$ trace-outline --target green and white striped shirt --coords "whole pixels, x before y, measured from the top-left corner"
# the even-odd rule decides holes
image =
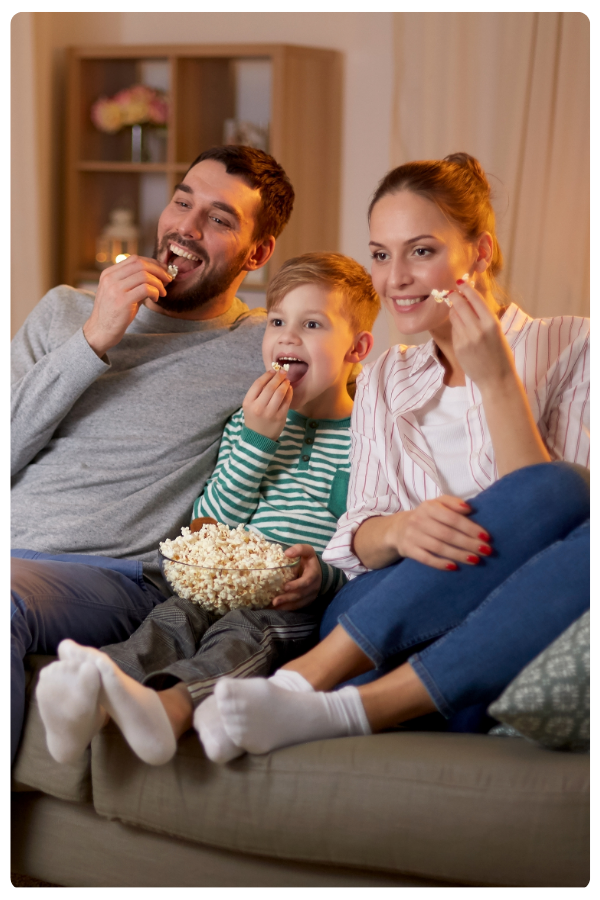
[[[310,543],[318,554],[323,573],[321,594],[333,587],[337,590],[346,580],[342,572],[323,562],[320,556],[335,532],[339,517],[345,512],[350,469],[350,418],[334,420],[307,418],[292,410],[287,413],[286,424],[277,442],[246,428],[242,409],[231,417],[224,430],[216,467],[202,494],[194,503],[193,516],[211,516],[231,527],[247,523],[267,538],[285,544]]]

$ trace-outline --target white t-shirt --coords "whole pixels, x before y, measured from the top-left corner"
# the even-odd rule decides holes
[[[414,414],[430,449],[438,471],[442,493],[448,494],[464,499],[475,496],[480,490],[472,477],[468,461],[469,450],[466,427],[466,416],[469,405],[466,386],[451,387],[444,385],[421,409],[414,410]]]

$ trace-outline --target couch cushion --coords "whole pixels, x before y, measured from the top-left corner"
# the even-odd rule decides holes
[[[94,740],[91,751],[95,809],[102,815],[215,847],[285,859],[391,871],[458,883],[535,886],[585,885],[589,876],[589,757],[558,754],[524,741],[481,735],[407,732],[313,742],[261,756],[248,755],[221,767],[207,760],[193,731],[184,736],[176,756],[168,765],[154,768],[141,763],[130,751],[116,727],[109,724]]]
[[[490,715],[514,729],[522,735],[552,749],[580,751],[589,750],[590,742],[590,614],[589,609],[549,646],[526,666],[489,708]]]
[[[35,695],[35,690],[41,669],[55,660],[57,657],[32,655],[25,658],[27,684],[28,710],[25,721],[22,739],[12,771],[12,790],[40,790],[57,798],[77,802],[91,802],[92,795],[90,763],[90,749],[86,750],[85,755],[75,764],[59,764],[50,755],[46,746],[45,731],[40,715]]]

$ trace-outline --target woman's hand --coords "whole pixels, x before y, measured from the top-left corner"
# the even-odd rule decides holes
[[[366,520],[359,528],[354,537],[354,551],[363,564],[370,568],[381,568],[396,562],[401,558],[410,558],[437,569],[455,570],[458,564],[477,565],[481,555],[488,556],[492,553],[489,534],[467,516],[471,510],[468,504],[458,498],[448,495],[444,495],[422,503],[413,510],[402,511],[389,516],[379,516]]]
[[[450,313],[453,348],[459,365],[479,389],[496,460],[496,468],[500,477],[525,466],[549,462],[551,458],[539,431],[524,388],[516,369],[512,352],[504,335],[499,321],[476,290],[464,282],[459,291],[451,294],[453,307]]]
[[[321,587],[322,579],[322,572],[317,556],[313,547],[305,544],[297,544],[290,547],[285,551],[285,555],[291,558],[300,557],[301,565],[299,577],[286,583],[283,589],[285,593],[275,598],[272,603],[273,607],[285,611],[300,609],[312,603],[318,595]]]
[[[262,375],[252,384],[243,401],[244,420],[247,427],[260,434],[273,440],[277,440],[283,430],[293,394],[293,390],[287,378],[287,373],[282,369],[278,371],[271,370]]]
[[[466,374],[478,387],[482,392],[487,386],[497,385],[516,378],[513,356],[504,335],[499,321],[482,297],[468,282],[463,282],[457,290],[451,293],[452,307],[449,315],[452,328],[452,344],[459,365]]]

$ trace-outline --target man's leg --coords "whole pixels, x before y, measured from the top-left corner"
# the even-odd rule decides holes
[[[120,572],[105,568],[49,559],[34,559],[12,558],[11,639],[11,669],[12,685],[11,708],[12,752],[13,760],[19,743],[25,707],[25,678],[23,660],[27,653],[56,654],[58,645],[64,638],[72,638],[83,644],[97,646],[127,638],[146,616],[164,597],[157,589],[141,580],[135,581]]]

